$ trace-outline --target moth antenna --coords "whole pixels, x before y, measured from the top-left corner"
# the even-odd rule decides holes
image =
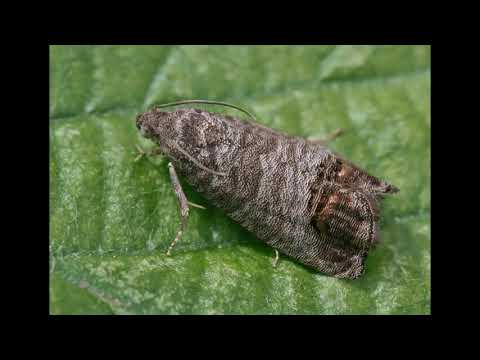
[[[233,108],[238,110],[246,114],[247,115],[255,121],[257,121],[255,117],[249,112],[248,111],[237,106],[229,103],[217,101],[203,100],[185,100],[181,101],[157,105],[153,108],[162,108],[171,106],[175,106],[185,104],[190,104],[194,103],[203,104],[207,104],[220,105]]]
[[[199,162],[189,154],[183,149],[175,142],[171,142],[172,145],[184,155],[197,166],[206,171],[211,173],[215,175],[224,176],[228,175],[225,173],[215,171],[206,167]]]

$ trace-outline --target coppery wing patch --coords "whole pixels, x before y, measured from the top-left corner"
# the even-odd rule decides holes
[[[359,249],[368,249],[377,242],[378,238],[377,223],[379,219],[378,207],[373,196],[357,191],[348,189],[332,187],[331,192],[326,192],[322,194],[323,198],[319,204],[313,215],[312,222],[317,229],[323,234],[327,235],[331,238],[331,242],[340,246],[353,246]]]
[[[316,207],[312,215],[311,223],[318,232],[325,243],[324,247],[318,249],[319,267],[325,272],[338,277],[356,278],[363,273],[363,263],[369,251],[378,241],[378,228],[379,214],[378,201],[375,196],[364,191],[351,189],[332,183],[324,183],[322,187],[318,190]]]

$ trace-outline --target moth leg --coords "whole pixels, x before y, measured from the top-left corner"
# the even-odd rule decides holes
[[[333,140],[344,133],[344,130],[340,128],[337,129],[331,133],[326,135],[324,138],[318,139],[312,139],[308,141],[315,144],[321,144],[319,145],[325,144]]]
[[[161,148],[154,149],[148,152],[146,152],[138,145],[136,145],[137,151],[138,154],[134,160],[134,162],[135,162],[139,161],[142,157],[147,156],[152,156],[161,155],[162,153],[160,149]]]
[[[273,263],[273,264],[274,269],[277,265],[277,263],[279,259],[279,254],[278,250],[274,249],[275,253],[275,257]]]
[[[176,237],[170,245],[167,251],[167,256],[170,256],[172,250],[175,245],[180,239],[186,227],[189,211],[188,202],[182,188],[175,170],[172,163],[168,163],[169,173],[173,188],[179,202],[180,207],[181,223],[180,227],[177,232]]]
[[[203,206],[192,202],[188,201],[188,205],[190,205],[190,206],[205,210],[206,210],[206,207]]]

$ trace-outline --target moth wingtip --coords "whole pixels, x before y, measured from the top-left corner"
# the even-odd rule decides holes
[[[367,251],[364,251],[356,255],[351,258],[351,264],[347,270],[343,272],[332,275],[337,278],[342,278],[352,280],[360,278],[365,272],[365,263],[368,253]]]
[[[353,279],[357,279],[361,277],[365,272],[365,262],[368,254],[369,253],[365,251],[359,255],[358,256],[356,260],[355,264],[353,267],[353,271],[351,274],[350,278]]]

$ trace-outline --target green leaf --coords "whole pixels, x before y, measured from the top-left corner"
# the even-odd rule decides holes
[[[52,46],[50,52],[50,313],[58,314],[430,314],[430,46]],[[139,135],[134,124],[135,115],[153,105],[183,99],[205,99],[225,101],[236,104],[254,112],[260,123],[298,136],[319,137],[342,127],[346,134],[330,144],[331,148],[373,174],[399,187],[399,193],[386,199],[382,205],[381,243],[368,257],[364,276],[356,280],[335,279],[314,271],[291,259],[281,256],[277,268],[272,267],[274,252],[204,199],[184,182],[184,187],[190,201],[206,206],[206,210],[192,208],[187,231],[169,258],[165,253],[179,226],[178,206],[170,184],[165,159],[145,159],[134,163],[136,145],[154,146]],[[203,108],[221,112],[226,110],[214,105]],[[229,109],[231,115],[244,116]]]

